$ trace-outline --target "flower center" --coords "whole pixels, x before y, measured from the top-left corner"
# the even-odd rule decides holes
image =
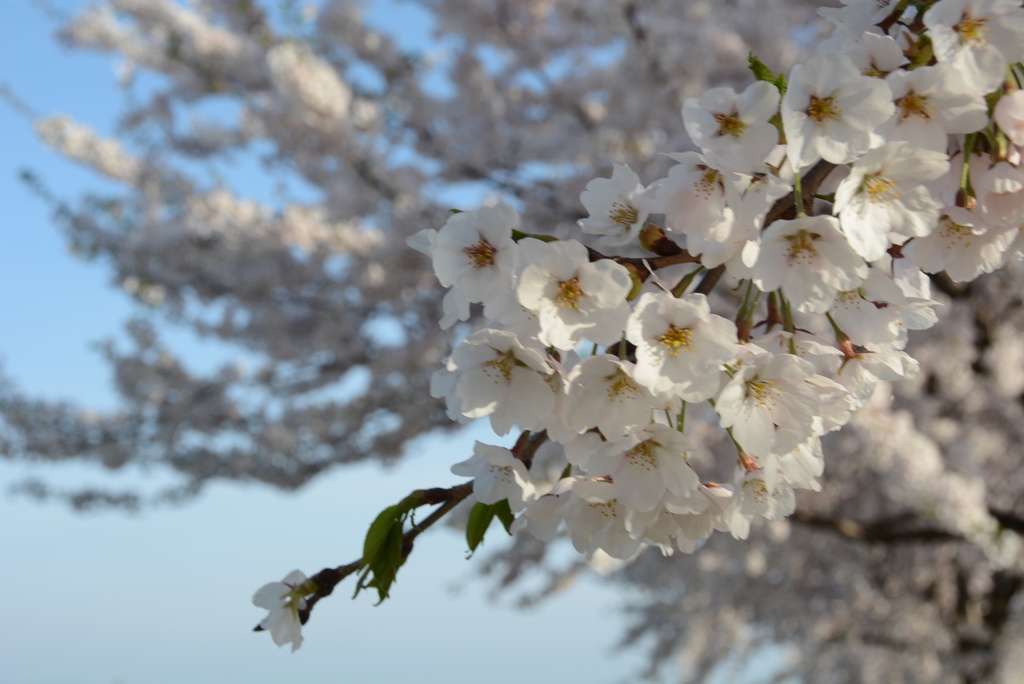
[[[928,101],[927,97],[918,94],[911,89],[906,95],[896,100],[895,104],[902,112],[900,116],[900,121],[906,121],[909,117],[916,116],[923,120],[930,120],[934,118],[934,114],[935,106]]]
[[[617,499],[614,499],[608,502],[588,502],[588,506],[593,510],[605,517],[618,518],[618,513],[616,509]]]
[[[768,503],[771,497],[765,482],[763,478],[754,478],[747,481],[745,485],[749,487],[753,499],[759,504],[763,505]]]
[[[666,348],[670,356],[678,356],[680,351],[689,352],[692,345],[692,331],[688,328],[679,328],[674,325],[670,325],[669,329],[658,338],[659,343]]]
[[[838,119],[842,111],[839,107],[837,99],[832,97],[820,98],[811,94],[810,99],[810,104],[805,111],[808,116],[817,124],[821,124],[829,120]]]
[[[567,307],[574,310],[579,308],[580,302],[585,294],[580,287],[578,278],[573,277],[571,280],[559,282],[558,293],[555,298],[556,303],[560,306]]]
[[[861,190],[867,195],[870,202],[874,204],[891,204],[892,201],[900,198],[901,196],[896,187],[895,181],[879,176],[866,176]]]
[[[959,224],[947,215],[943,215],[939,222],[939,226],[943,237],[962,248],[968,248],[972,246],[975,236],[974,229],[970,226]],[[949,244],[946,249],[953,247],[953,244]]]
[[[755,401],[762,406],[771,407],[775,407],[777,404],[775,400],[780,394],[779,390],[775,388],[776,382],[773,380],[764,381],[762,380],[747,382],[747,395],[754,398]]]
[[[715,115],[715,121],[719,124],[719,128],[717,132],[717,136],[729,136],[736,139],[742,136],[747,126],[733,114],[722,114],[720,113]]]
[[[694,188],[695,194],[706,200],[710,198],[721,182],[721,174],[715,169],[701,165],[696,168],[701,170],[702,174],[698,180],[694,183]]]
[[[502,352],[495,350],[497,354],[495,358],[488,361],[483,364],[483,372],[490,377],[500,377],[507,381],[511,381],[511,373],[513,368],[516,364],[516,359],[512,350],[506,352]]]
[[[609,216],[613,222],[626,226],[631,226],[636,222],[639,214],[638,210],[627,204],[616,202],[612,204]]]
[[[650,441],[644,441],[632,448],[625,456],[631,464],[639,466],[649,471],[657,467],[657,461],[652,448]]]
[[[873,63],[868,66],[861,69],[861,72],[863,75],[875,78],[883,78],[887,73],[882,70]]]
[[[788,254],[789,260],[808,260],[819,255],[813,242],[817,239],[820,239],[821,235],[804,230],[800,230],[796,234],[785,236],[790,243]]]
[[[639,386],[625,373],[620,371],[611,377],[612,381],[608,386],[606,394],[610,400],[617,400],[624,395],[626,398],[638,396],[639,390]]]
[[[988,35],[992,30],[987,26],[988,20],[985,18],[975,18],[964,12],[960,22],[953,27],[958,35],[962,45],[977,45],[986,43]]]
[[[475,269],[486,268],[494,265],[494,257],[497,250],[489,243],[484,239],[482,239],[472,246],[464,249],[469,259],[469,263]]]

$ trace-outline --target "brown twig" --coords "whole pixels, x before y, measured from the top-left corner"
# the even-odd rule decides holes
[[[402,562],[411,554],[416,538],[439,521],[473,492],[474,480],[447,488],[431,488],[412,491],[403,501],[414,500],[414,508],[442,504],[423,520],[412,525],[402,536]],[[306,624],[316,603],[333,593],[334,588],[347,577],[359,571],[363,566],[363,557],[347,564],[332,568],[326,568],[307,579],[318,587],[316,591],[306,598],[306,607],[298,612],[300,624]],[[546,430],[533,434],[528,431],[524,431],[511,451],[529,469],[536,451],[548,438]],[[262,627],[258,625],[252,631],[263,631]]]

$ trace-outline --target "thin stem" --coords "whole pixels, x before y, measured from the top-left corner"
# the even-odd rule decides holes
[[[798,217],[806,217],[805,205],[801,182],[801,174],[797,171],[794,176],[794,193],[796,212]]]
[[[679,298],[683,296],[696,276],[705,270],[703,266],[699,266],[694,271],[686,275],[675,288],[673,288],[672,293],[674,297]]]
[[[719,266],[707,272],[705,276],[694,292],[698,294],[708,295],[715,286],[725,271],[725,265],[719,265]]]

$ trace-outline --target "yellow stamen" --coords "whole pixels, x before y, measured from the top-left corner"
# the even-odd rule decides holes
[[[623,398],[627,399],[639,395],[639,386],[625,373],[621,371],[607,379],[614,378],[608,387],[606,394],[609,399],[614,401]]]
[[[617,202],[612,204],[612,208],[609,214],[610,218],[616,223],[626,226],[631,226],[637,221],[639,211],[630,205]]]
[[[730,114],[715,114],[715,120],[719,125],[718,131],[716,132],[718,136],[729,136],[737,140],[745,131],[747,125],[736,117],[735,113],[731,115]]]
[[[867,195],[870,202],[874,204],[891,204],[892,200],[900,199],[901,195],[896,189],[896,185],[893,180],[878,176],[866,176],[861,189]]]
[[[464,249],[469,258],[469,262],[472,267],[476,269],[489,267],[494,264],[494,257],[497,250],[484,239],[482,237],[481,240],[472,246]]]
[[[765,381],[759,380],[747,382],[747,392],[748,396],[752,396],[760,405],[773,407],[777,405],[776,399],[781,393],[775,388],[776,382],[773,380]]]
[[[975,18],[966,13],[964,13],[959,23],[953,27],[959,37],[961,45],[977,45],[986,43],[991,30],[987,25],[989,20],[985,18]]]
[[[817,239],[821,239],[821,235],[804,230],[800,230],[796,234],[785,236],[791,244],[788,254],[789,260],[796,260],[811,259],[819,255],[813,242]]]
[[[721,174],[715,169],[701,165],[696,166],[702,171],[702,175],[694,184],[694,190],[696,194],[704,199],[709,199],[721,184],[722,178]]]
[[[516,363],[516,359],[512,351],[500,352],[496,351],[496,357],[488,361],[483,364],[483,371],[487,376],[492,378],[497,382],[499,377],[507,382],[511,380],[511,372]]]
[[[670,324],[668,331],[658,337],[659,343],[668,350],[668,354],[672,356],[678,356],[680,351],[689,352],[692,345],[692,331],[687,328],[680,328]]]
[[[905,96],[898,98],[895,102],[896,106],[901,110],[900,121],[905,121],[909,118],[915,116],[926,121],[934,118],[935,105],[929,102],[926,96],[920,95],[911,89]]]
[[[821,124],[829,120],[838,119],[842,111],[838,104],[837,99],[833,97],[819,98],[811,94],[810,99],[810,104],[805,111],[808,116],[817,124]]]
[[[625,455],[632,465],[638,465],[646,470],[650,471],[657,467],[657,460],[653,452],[652,446],[650,441],[644,441],[634,447]]]
[[[558,293],[555,300],[559,306],[565,306],[575,310],[579,308],[581,300],[585,294],[580,287],[578,278],[572,278],[571,280],[559,282]]]

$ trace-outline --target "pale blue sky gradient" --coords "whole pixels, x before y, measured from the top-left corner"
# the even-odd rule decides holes
[[[132,516],[116,513],[76,515],[55,504],[43,505],[4,493],[11,483],[36,473],[70,487],[90,483],[151,487],[166,481],[157,473],[111,473],[81,466],[0,465],[0,684],[251,684],[357,682],[361,684],[483,682],[490,684],[580,681],[596,684],[624,681],[643,666],[639,654],[613,655],[611,651],[624,626],[617,610],[627,598],[614,587],[591,582],[526,613],[486,600],[487,584],[474,576],[475,560],[465,561],[465,541],[453,532],[438,529],[424,536],[399,576],[392,601],[374,609],[370,595],[351,601],[351,580],[318,606],[303,648],[295,654],[275,647],[267,635],[249,631],[264,613],[249,604],[254,589],[297,568],[310,572],[357,558],[363,533],[374,515],[415,487],[455,484],[448,465],[470,455],[474,434],[426,441],[415,456],[393,471],[369,464],[333,472],[295,495],[258,486],[214,485],[194,504]],[[31,168],[65,199],[104,182],[67,162],[38,142],[27,119],[0,103],[0,292],[0,354],[6,373],[37,396],[106,409],[116,406],[108,368],[89,345],[118,334],[122,321],[142,308],[113,287],[105,266],[72,258],[46,208],[16,177],[20,168]],[[68,52],[55,44],[45,17],[26,0],[0,0],[0,80],[40,114],[68,113],[103,132],[111,131],[120,102],[111,57]],[[172,330],[171,339],[201,369],[231,353]],[[70,11],[85,4],[77,0],[53,0],[53,6]],[[495,529],[482,551],[499,541]]]

